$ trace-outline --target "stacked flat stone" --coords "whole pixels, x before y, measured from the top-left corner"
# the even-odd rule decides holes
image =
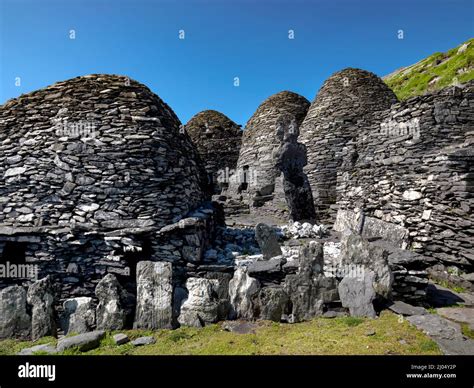
[[[283,91],[269,97],[261,104],[246,125],[242,139],[242,145],[237,165],[237,173],[240,174],[240,179],[231,180],[229,191],[230,195],[242,194],[252,208],[261,206],[277,197],[284,202],[284,197],[282,185],[282,173],[277,167],[276,152],[281,146],[280,140],[277,135],[277,123],[283,117],[289,117],[294,120],[297,126],[301,125],[309,107],[309,103],[307,99],[293,92]],[[242,178],[246,173],[246,183]],[[242,186],[242,182],[247,184]]]
[[[239,125],[235,123],[222,113],[212,110],[207,110],[199,113],[192,117],[185,126],[186,131],[189,135],[194,143],[203,162],[209,179],[213,185],[215,193],[220,193],[220,191],[228,186],[230,176],[236,169],[241,143],[242,131]]]
[[[143,85],[126,77],[111,75],[90,75],[64,81],[9,101],[0,108],[0,254],[5,261],[22,257],[10,257],[8,251],[13,244],[23,246],[13,251],[14,256],[24,249],[25,264],[38,264],[40,278],[52,273],[61,288],[57,302],[61,306],[66,299],[73,297],[94,296],[95,285],[109,272],[120,274],[133,283],[136,261],[157,257],[185,264],[189,261],[200,261],[199,256],[212,235],[213,211],[205,202],[208,197],[205,171],[200,163],[197,152],[188,135],[180,130],[180,122],[170,107]],[[28,279],[1,278],[0,287],[13,283],[28,284]]]
[[[124,77],[107,75],[90,75],[65,81],[9,101],[0,108],[0,224],[18,226],[65,226],[74,223],[88,223],[95,228],[114,229],[137,220],[158,226],[164,226],[200,205],[205,200],[202,171],[196,161],[196,152],[188,136],[179,132],[180,122],[171,109],[145,86]]]
[[[360,136],[347,144],[341,155],[344,165],[338,172],[338,192],[340,196],[338,203],[341,209],[353,209],[361,206],[369,218],[405,231],[404,247],[418,254],[433,258],[448,265],[455,265],[472,272],[474,260],[474,220],[472,215],[474,206],[473,190],[474,124],[474,81],[459,87],[450,87],[435,93],[413,98],[394,105],[389,109],[380,113],[378,122],[354,127]],[[357,150],[357,159],[353,155],[353,149]],[[386,225],[380,229],[390,230]]]
[[[377,112],[387,109],[398,100],[395,95],[375,74],[359,69],[347,68],[332,75],[323,85],[312,104],[300,129],[301,134],[299,141],[307,146],[308,154],[308,163],[304,169],[311,185],[318,218],[326,222],[334,223],[336,201],[339,194],[336,190],[337,182],[337,172],[342,163],[341,154],[348,142],[360,135],[354,130],[358,125],[367,126],[376,118]]]

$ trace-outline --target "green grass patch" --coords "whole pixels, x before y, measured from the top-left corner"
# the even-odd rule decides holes
[[[129,336],[132,340],[141,336],[153,336],[157,343],[136,348],[129,343],[121,346],[114,345],[112,336],[118,332],[108,333],[98,348],[81,354],[78,350],[69,350],[61,354],[68,355],[82,354],[87,355],[318,355],[411,354],[441,354],[436,344],[420,331],[406,321],[399,322],[398,315],[385,310],[378,319],[343,317],[331,319],[325,318],[318,318],[308,322],[293,324],[283,324],[271,322],[260,322],[254,334],[238,334],[225,331],[220,324],[211,325],[204,328],[180,328],[176,330],[143,331],[137,330],[120,331]],[[48,338],[34,343],[11,340],[0,341],[0,354],[16,354],[19,350],[41,343],[56,343],[54,339]]]
[[[462,293],[466,292],[466,289],[460,286],[453,285],[453,284],[445,280],[433,280],[435,283],[441,286],[449,289],[457,293]]]
[[[438,90],[457,83],[466,83],[474,78],[474,39],[471,39],[464,43],[470,43],[465,51],[458,53],[459,46],[450,50],[445,53],[436,53],[413,65],[385,79],[386,84],[392,89],[400,100],[404,100],[414,96],[425,94],[427,92]]]
[[[474,339],[474,330],[471,329],[469,325],[470,324],[465,323],[461,323],[461,327],[463,335],[468,338],[473,339]]]

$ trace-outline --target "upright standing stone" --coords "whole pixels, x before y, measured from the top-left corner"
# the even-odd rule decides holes
[[[243,318],[252,319],[255,317],[255,313],[258,301],[257,299],[260,288],[260,285],[258,280],[249,276],[247,273],[247,269],[243,267],[238,267],[234,273],[234,276],[229,283],[229,293],[231,308],[230,319]]]
[[[337,300],[337,287],[335,279],[324,276],[324,261],[323,244],[312,241],[301,249],[299,256],[299,266],[296,274],[287,275],[285,282],[285,289],[290,299],[292,308],[290,318],[290,322],[298,322],[308,320],[323,314],[324,308],[324,304],[330,302]]]
[[[302,168],[307,164],[307,153],[306,146],[297,141],[299,134],[299,129],[295,120],[289,116],[284,115],[279,118],[277,129],[277,134],[282,146],[276,153],[276,165],[283,174],[283,188],[291,219],[294,221],[307,220],[315,220],[316,216],[311,188],[307,177]]]
[[[137,301],[134,327],[138,329],[159,329],[172,328],[173,316],[173,295],[172,272],[172,264],[168,262],[160,262],[142,261],[137,264]]]
[[[32,340],[34,341],[42,337],[51,335],[56,337],[56,326],[54,316],[54,310],[53,306],[54,300],[54,295],[52,289],[51,280],[49,276],[47,276],[31,285],[28,290],[27,296],[27,300],[30,305],[32,305]]]
[[[286,312],[289,299],[287,294],[283,288],[278,286],[272,286],[268,287],[262,288],[259,294],[259,300],[261,308],[260,314],[260,318],[265,320],[269,320],[277,322],[281,321],[282,317]]]
[[[274,229],[267,225],[262,223],[258,223],[255,228],[255,236],[258,244],[262,252],[264,259],[269,259],[276,256],[283,255],[279,244],[277,235]]]
[[[115,275],[111,274],[107,274],[98,284],[95,291],[99,301],[96,311],[97,330],[120,330],[124,328],[126,317],[126,312],[123,306],[124,292]]]
[[[218,284],[218,280],[213,279],[193,278],[189,278],[186,283],[186,287],[188,290],[188,297],[181,306],[181,312],[178,320],[181,325],[187,326],[202,327],[206,325],[217,322],[218,318],[219,301],[217,292]]]
[[[27,312],[26,307],[27,297],[26,292],[23,287],[17,286],[10,286],[0,291],[0,338],[13,338],[15,337],[24,339],[28,338],[31,332],[31,319]]]
[[[80,297],[68,299],[63,303],[64,314],[62,320],[62,326],[65,334],[75,333],[76,334],[80,334],[92,331],[95,325],[95,311],[92,298],[88,297]]]
[[[343,306],[349,308],[350,314],[351,316],[360,317],[366,317],[375,318],[376,314],[372,303],[375,298],[376,294],[373,284],[375,275],[372,271],[365,271],[360,278],[356,277],[347,276],[343,278],[338,287],[340,299]]]
[[[386,298],[390,298],[393,282],[393,275],[388,262],[388,251],[382,247],[372,244],[366,239],[356,234],[351,234],[343,237],[341,245],[341,264],[347,266],[353,266],[357,265],[362,267],[363,269],[372,271],[374,274],[374,282],[373,286],[377,294]]]

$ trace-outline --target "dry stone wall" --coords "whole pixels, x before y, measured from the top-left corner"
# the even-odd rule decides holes
[[[185,128],[195,145],[204,164],[209,180],[213,187],[215,193],[219,193],[224,189],[228,187],[230,176],[235,172],[241,144],[242,131],[240,127],[226,116],[219,112],[212,110],[206,110],[195,115],[187,123]]]
[[[92,75],[65,81],[9,101],[0,108],[0,256],[3,264],[19,264],[36,272],[1,277],[0,288],[12,284],[27,285],[48,275],[54,276],[56,306],[59,312],[67,298],[93,297],[98,282],[108,273],[116,273],[129,292],[135,292],[135,269],[138,262],[144,260],[164,260],[184,268],[189,263],[198,263],[213,234],[217,214],[210,203],[205,171],[197,152],[188,135],[180,130],[180,122],[172,110],[145,86],[125,77],[109,75]]]
[[[244,201],[253,209],[264,206],[275,199],[282,207],[286,209],[282,185],[283,176],[281,171],[277,166],[277,152],[281,146],[281,142],[277,134],[277,126],[282,117],[290,117],[295,127],[299,127],[303,120],[309,107],[307,99],[293,92],[284,91],[271,96],[260,105],[248,122],[243,133],[241,149],[237,165],[237,173],[231,181],[228,192],[229,195],[241,195]],[[272,203],[268,211],[274,211],[275,207]],[[274,188],[279,185],[279,190]]]
[[[472,269],[474,258],[473,238],[474,234],[474,221],[472,215],[474,204],[473,190],[474,182],[473,156],[474,152],[474,83],[470,82],[462,87],[451,87],[435,93],[410,99],[395,105],[379,114],[377,121],[352,128],[359,133],[357,137],[347,143],[341,154],[342,164],[337,173],[338,207],[343,210],[362,209],[370,222],[379,224],[388,223],[407,232],[399,234],[405,248],[448,264]],[[372,228],[372,234],[381,234]]]
[[[375,74],[359,69],[347,68],[331,76],[323,85],[308,111],[300,130],[301,134],[299,140],[308,148],[308,163],[305,168],[313,193],[314,201],[318,218],[325,222],[334,223],[337,197],[336,189],[337,183],[337,172],[343,162],[342,152],[347,143],[359,135],[357,128],[370,126],[371,121],[377,121],[377,112],[387,109],[397,101],[395,94]]]
[[[90,75],[62,82],[7,102],[0,110],[0,224],[15,226],[67,226],[72,223],[87,224],[94,228],[105,229],[150,225],[162,227],[180,218],[205,200],[205,175],[197,160],[196,151],[187,135],[179,132],[180,122],[172,110],[146,87],[124,77],[104,75]]]

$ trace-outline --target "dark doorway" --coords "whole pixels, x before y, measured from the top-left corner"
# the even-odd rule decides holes
[[[1,254],[1,262],[5,263],[8,262],[11,264],[26,264],[26,244],[24,243],[7,241],[4,246],[3,250]]]
[[[239,178],[241,177],[241,181],[239,186],[238,189],[238,193],[242,193],[240,192],[245,191],[248,189],[248,184],[249,176],[248,178],[249,170],[249,166],[247,165],[245,166],[243,166],[242,174]]]
[[[142,240],[141,243],[141,251],[131,250],[124,252],[124,259],[127,265],[130,269],[130,276],[129,278],[133,283],[136,279],[136,268],[139,261],[150,260],[152,255],[152,248],[150,240]]]

